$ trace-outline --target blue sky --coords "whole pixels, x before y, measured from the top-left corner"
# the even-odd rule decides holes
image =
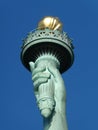
[[[42,118],[36,105],[36,101],[34,96],[32,87],[33,87],[31,79],[31,74],[25,69],[21,63],[20,58],[20,54],[21,50],[22,40],[27,34],[27,33],[36,28],[38,22],[42,17],[47,16],[56,16],[60,18],[63,23],[63,30],[68,33],[71,38],[73,38],[73,43],[75,47],[74,51],[75,55],[75,60],[73,66],[66,72],[62,75],[64,79],[66,85],[67,93],[67,118],[69,130],[93,130],[98,129],[98,5],[98,1],[96,0],[51,0],[41,0],[37,1],[31,0],[1,0],[0,3],[0,71],[1,75],[0,82],[0,130],[42,130],[43,128]]]

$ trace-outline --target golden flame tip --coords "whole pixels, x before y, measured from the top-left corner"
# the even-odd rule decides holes
[[[62,24],[58,17],[47,16],[43,18],[38,24],[38,29],[42,29],[40,30],[47,28],[51,30],[57,30],[62,31]]]

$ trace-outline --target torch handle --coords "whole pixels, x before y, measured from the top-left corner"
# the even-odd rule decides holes
[[[41,84],[38,89],[39,96],[37,97],[39,97],[38,100],[38,106],[41,112],[42,116],[47,117],[51,114],[55,104],[54,97],[54,87],[52,83],[52,79],[49,79],[47,83]]]

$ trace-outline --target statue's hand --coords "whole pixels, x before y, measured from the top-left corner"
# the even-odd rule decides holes
[[[56,104],[55,109],[55,111],[61,111],[62,113],[62,110],[65,110],[65,105],[66,93],[64,85],[64,82],[60,73],[58,69],[54,67],[50,66],[47,68],[47,72],[46,70],[46,67],[42,66],[44,67],[41,67],[33,68],[32,75],[32,79],[34,83],[34,89],[35,95],[38,101],[40,93],[39,92],[39,86],[43,84],[44,85],[43,89],[44,88],[43,90],[41,88],[41,91],[50,91],[50,90],[53,91],[53,96],[56,103],[54,104]],[[47,86],[48,83],[48,87],[44,87]],[[50,82],[51,81],[53,82]]]

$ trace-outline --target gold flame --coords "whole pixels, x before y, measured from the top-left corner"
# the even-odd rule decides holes
[[[46,16],[48,17],[44,17],[38,24],[38,29],[42,29],[40,30],[47,28],[53,30],[57,30],[62,31],[62,24],[58,18],[56,17]]]

